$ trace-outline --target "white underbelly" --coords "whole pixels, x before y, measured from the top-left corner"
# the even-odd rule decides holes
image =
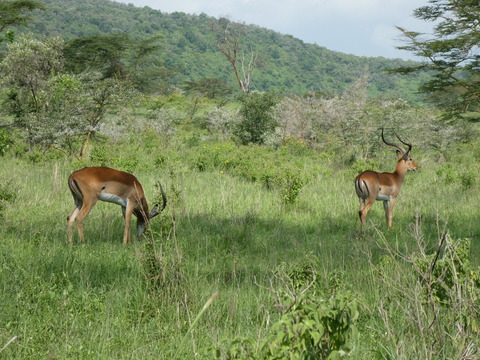
[[[376,198],[376,200],[390,201],[390,196],[386,195],[378,194]]]
[[[117,204],[123,207],[126,207],[126,203],[120,196],[103,192],[101,194],[100,192],[99,200],[107,202],[109,202]]]

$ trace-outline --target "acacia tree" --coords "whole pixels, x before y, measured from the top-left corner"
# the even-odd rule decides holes
[[[81,159],[92,137],[98,130],[100,123],[105,120],[107,111],[126,99],[125,94],[130,93],[126,87],[118,86],[118,79],[107,79],[99,72],[86,71],[77,75],[67,74],[63,67],[63,40],[56,38],[37,40],[26,36],[9,45],[7,55],[0,64],[0,71],[5,75],[0,82],[7,90],[7,97],[2,110],[13,116],[13,126],[20,129],[26,137],[31,149],[37,146],[44,148],[54,148]]]
[[[446,119],[465,118],[478,121],[480,117],[479,111],[480,91],[480,22],[480,2],[476,0],[429,0],[429,5],[418,8],[414,12],[415,18],[435,23],[432,34],[428,36],[418,32],[411,31],[398,27],[405,39],[406,45],[397,48],[413,52],[416,56],[424,57],[427,61],[415,67],[404,67],[393,70],[400,73],[411,73],[423,69],[432,70],[432,77],[421,86],[420,91],[430,95],[430,99],[446,111]]]
[[[97,35],[73,39],[65,44],[64,54],[67,70],[77,74],[84,72],[90,68],[102,73],[104,79],[113,78],[126,82],[145,91],[150,90],[158,91],[160,87],[169,88],[165,84],[167,79],[171,76],[170,72],[161,61],[155,58],[155,54],[160,48],[159,41],[161,36],[155,36],[142,40],[133,40],[126,34],[109,34],[105,35]]]
[[[240,47],[240,38],[242,34],[241,24],[232,22],[225,18],[221,18],[216,22],[212,23],[211,28],[214,34],[217,46],[219,50],[231,64],[237,81],[243,94],[247,94],[250,93],[253,71],[257,65],[257,54],[252,49],[249,59],[245,59],[245,54],[239,55]]]
[[[16,42],[9,44],[8,53],[0,65],[0,69],[3,74],[0,83],[8,89],[8,99],[5,103],[7,111],[14,116],[14,125],[27,133],[27,139],[32,149],[35,143],[35,129],[41,126],[41,112],[49,105],[42,100],[49,79],[63,69],[63,62],[61,54],[63,41],[58,38],[52,38],[41,41],[33,39],[29,36],[24,36]]]
[[[30,19],[26,13],[30,12],[36,9],[44,9],[44,5],[40,2],[28,0],[17,0],[13,1],[0,1],[0,33],[5,32],[4,38],[0,34],[0,43],[5,40],[13,41],[13,32],[9,31],[6,31],[7,28],[13,26],[26,24]]]

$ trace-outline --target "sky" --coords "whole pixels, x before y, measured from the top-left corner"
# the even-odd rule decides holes
[[[227,17],[233,21],[256,25],[303,40],[304,42],[326,47],[327,49],[360,56],[410,59],[417,60],[411,52],[395,49],[404,44],[401,40],[401,34],[395,27],[399,26],[414,31],[429,33],[431,25],[413,17],[413,10],[428,4],[428,0],[113,0],[118,2],[129,3],[139,7],[147,6],[166,13],[179,12],[196,15],[203,13],[216,18]]]

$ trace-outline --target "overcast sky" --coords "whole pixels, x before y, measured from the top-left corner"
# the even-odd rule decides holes
[[[147,6],[168,13],[177,11],[189,14],[204,14],[214,17],[227,17],[231,20],[248,24],[253,24],[285,34],[291,35],[302,40],[307,43],[314,43],[332,50],[360,56],[382,56],[388,58],[414,59],[410,52],[395,49],[396,46],[401,46],[400,33],[395,26],[403,27],[409,30],[424,32],[429,32],[429,24],[414,18],[412,14],[415,9],[428,4],[428,0],[114,0],[118,2],[129,3],[139,7]]]

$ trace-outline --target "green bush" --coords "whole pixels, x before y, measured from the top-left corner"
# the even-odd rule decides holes
[[[340,359],[349,356],[357,335],[356,323],[359,315],[358,305],[349,292],[337,292],[327,297],[318,296],[311,292],[304,292],[282,304],[287,310],[276,323],[274,323],[268,335],[263,341],[258,342],[250,338],[237,339],[225,343],[226,349],[215,348],[215,357],[221,359],[266,359],[270,360],[291,359],[305,360],[310,359]]]
[[[11,182],[7,182],[6,184],[0,184],[0,215],[1,215],[7,204],[11,204],[11,203],[15,202],[18,193],[18,189],[14,186],[13,186]]]
[[[238,124],[234,134],[239,137],[243,144],[253,143],[256,144],[263,144],[267,136],[274,133],[276,124],[273,115],[273,108],[277,101],[276,95],[269,93],[259,93],[255,92],[241,97],[240,98],[241,105],[240,112],[242,119]]]
[[[5,130],[0,130],[0,156],[3,156],[13,143],[13,139],[10,133]]]

